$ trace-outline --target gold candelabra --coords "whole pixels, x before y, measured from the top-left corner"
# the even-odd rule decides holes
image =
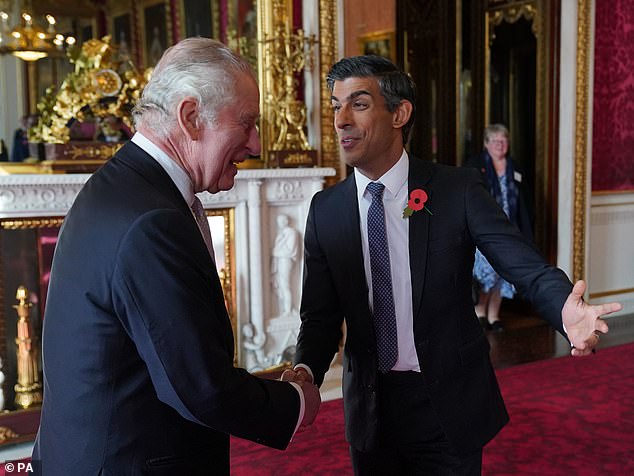
[[[291,166],[314,165],[316,158],[316,151],[310,146],[306,134],[307,114],[305,102],[299,100],[297,94],[300,84],[298,77],[303,71],[313,69],[314,46],[318,43],[314,35],[305,35],[303,30],[299,29],[293,32],[288,23],[280,25],[275,29],[272,37],[265,35],[262,41],[264,52],[268,60],[270,79],[268,83],[269,87],[265,101],[269,124],[274,128],[270,133],[271,141],[268,147],[268,154],[278,166]]]
[[[271,146],[272,150],[309,150],[310,146],[304,131],[306,124],[306,105],[297,99],[297,91],[299,83],[296,75],[306,68],[312,68],[313,49],[316,42],[314,35],[305,36],[301,29],[294,33],[290,32],[289,28],[279,30],[274,38],[264,40],[266,53],[270,56],[273,76],[272,87],[267,98],[271,105],[276,105],[273,109],[275,118],[274,124],[278,130],[277,137]]]
[[[27,301],[28,295],[28,291],[25,286],[20,286],[17,291],[16,298],[20,304],[12,306],[16,309],[18,315],[17,330],[17,336],[15,340],[17,347],[17,382],[14,387],[15,391],[15,404],[22,408],[28,408],[42,402],[42,386],[39,380],[39,366],[37,346],[37,338],[32,336],[32,331],[29,316],[32,304]]]

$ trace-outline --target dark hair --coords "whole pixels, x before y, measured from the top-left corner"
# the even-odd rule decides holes
[[[404,143],[406,143],[415,120],[416,104],[416,87],[411,77],[386,58],[375,55],[367,55],[344,58],[333,65],[327,76],[327,85],[330,91],[333,91],[335,81],[341,81],[353,77],[357,78],[372,77],[376,79],[382,95],[385,100],[388,111],[394,112],[402,100],[408,100],[412,105],[412,113],[409,120],[402,129]]]

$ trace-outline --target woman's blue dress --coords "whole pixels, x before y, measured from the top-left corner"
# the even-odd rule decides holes
[[[499,289],[502,298],[512,299],[516,291],[514,286],[499,276],[479,249],[476,249],[475,260],[473,272],[473,276],[480,284],[482,291],[487,293],[493,289]],[[502,200],[502,207],[507,216],[510,216],[508,196],[508,189],[507,174],[498,177],[499,181]]]

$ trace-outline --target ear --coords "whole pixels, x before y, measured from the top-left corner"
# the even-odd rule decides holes
[[[193,141],[198,139],[202,125],[202,121],[200,117],[198,104],[197,101],[190,97],[186,97],[179,102],[176,113],[179,126],[188,138]]]
[[[405,126],[409,120],[412,113],[413,107],[410,101],[406,100],[401,100],[399,104],[394,112],[393,121],[393,128],[401,128]]]

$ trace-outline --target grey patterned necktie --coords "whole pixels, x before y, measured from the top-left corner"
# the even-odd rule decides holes
[[[205,213],[204,208],[201,202],[197,196],[194,196],[194,199],[191,208],[194,214],[195,218],[204,240],[211,257],[215,263],[215,256],[213,248],[211,234],[209,225],[207,217]]]
[[[373,297],[373,312],[375,332],[377,341],[378,367],[381,372],[388,372],[396,363],[398,356],[398,344],[395,311],[391,275],[390,259],[385,224],[385,216],[382,197],[385,186],[378,182],[372,182],[368,184],[367,189],[372,196],[372,201],[368,211],[368,237]]]

